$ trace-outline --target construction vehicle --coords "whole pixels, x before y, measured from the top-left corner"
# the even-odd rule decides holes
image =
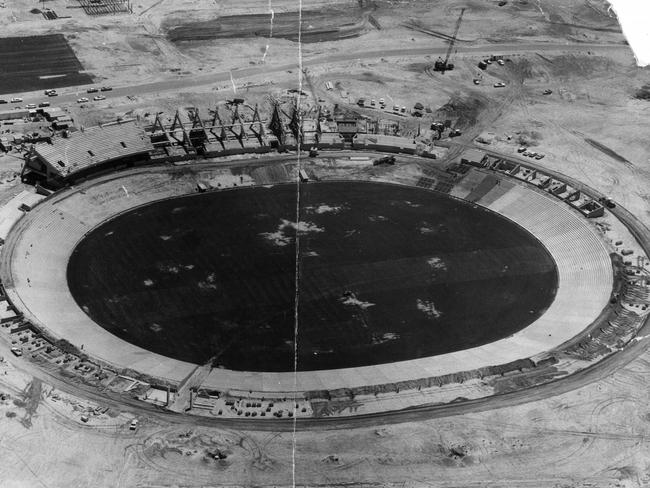
[[[388,155],[374,160],[373,162],[373,166],[384,165],[394,165],[396,160],[397,159],[393,156]]]
[[[448,62],[451,55],[452,50],[455,44],[457,36],[462,20],[465,8],[463,8],[458,19],[456,23],[455,29],[449,44],[444,61],[440,57],[434,64],[434,71],[443,73],[443,75],[445,71],[454,70],[454,64]]]
[[[442,134],[444,131],[445,127],[443,123],[441,122],[435,122],[431,124],[430,129],[430,130],[434,131],[437,136],[438,137],[434,137],[434,140],[438,140],[442,138]]]

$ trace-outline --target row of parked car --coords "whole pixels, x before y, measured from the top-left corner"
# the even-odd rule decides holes
[[[539,160],[545,157],[545,155],[541,153],[538,153],[533,151],[529,151],[527,147],[521,146],[523,147],[518,148],[517,152],[523,155],[523,156],[532,157]]]
[[[93,87],[86,89],[87,93],[95,93],[100,92],[112,91],[113,88],[108,86],[103,86],[99,88]],[[19,103],[23,102],[23,99],[19,97],[12,97],[9,102],[4,99],[0,99],[0,104],[15,103]],[[58,96],[57,90],[53,89],[44,89],[44,94],[49,97],[54,97]],[[99,101],[107,99],[102,95],[98,95],[92,98],[95,101]],[[82,97],[77,100],[77,103],[84,103],[89,101],[89,99],[85,97]],[[50,105],[50,102],[42,102],[37,106],[42,107],[46,107]],[[28,109],[36,108],[36,104],[29,104],[25,107]]]

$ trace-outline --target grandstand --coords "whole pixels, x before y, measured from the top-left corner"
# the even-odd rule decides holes
[[[66,133],[67,137],[53,138],[50,143],[39,143],[35,144],[23,168],[23,176],[27,173],[34,173],[52,185],[59,186],[66,180],[81,176],[99,167],[114,167],[120,164],[126,165],[133,161],[149,159],[149,153],[153,148],[149,138],[133,121],[95,127],[86,130]]]

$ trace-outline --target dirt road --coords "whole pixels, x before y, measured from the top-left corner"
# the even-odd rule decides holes
[[[169,91],[180,90],[209,85],[230,80],[242,80],[248,77],[263,75],[269,75],[280,72],[297,70],[299,66],[298,61],[283,65],[264,65],[211,74],[116,88],[111,91],[102,93],[108,99],[129,96],[143,95]],[[573,52],[628,51],[629,47],[625,45],[611,45],[581,43],[569,44],[533,43],[529,44],[495,44],[457,48],[457,52],[483,57],[493,54],[507,55],[511,54],[533,52],[555,52],[562,53]],[[446,53],[447,46],[422,48],[340,53],[303,60],[303,68],[336,63],[358,59],[362,60],[391,57],[428,56],[442,55]],[[73,102],[79,97],[85,95],[85,87],[78,87],[78,91],[73,94],[63,94],[52,100],[57,104]],[[25,94],[23,98],[25,103],[33,103],[48,99],[41,94],[34,95]]]

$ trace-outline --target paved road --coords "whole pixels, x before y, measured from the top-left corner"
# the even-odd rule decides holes
[[[142,84],[125,87],[116,87],[113,91],[101,93],[108,98],[142,95],[209,85],[231,80],[241,80],[249,77],[299,69],[297,61],[281,65],[261,65],[204,75],[189,76],[182,78]],[[479,58],[494,54],[508,55],[532,52],[595,52],[629,50],[627,45],[572,43],[542,43],[514,44],[490,44],[478,46],[458,46],[457,53],[474,54]],[[303,59],[304,68],[348,61],[376,59],[390,57],[401,57],[434,56],[446,54],[447,46],[426,48],[410,48],[340,53]],[[37,103],[44,100],[50,101],[53,105],[57,104],[75,102],[77,98],[84,96],[90,99],[97,94],[85,94],[86,87],[79,87],[79,94],[65,94],[49,99],[42,94],[36,96],[28,94],[22,97],[25,103]],[[2,96],[7,100],[17,94]]]
[[[308,419],[298,419],[295,427],[300,430],[332,430],[356,428],[460,415],[489,410],[536,401],[571,391],[607,377],[643,353],[650,345],[650,327],[647,322],[637,336],[641,339],[632,341],[626,348],[579,372],[543,385],[504,394],[454,404],[440,405],[426,405],[403,410],[347,417]],[[150,405],[113,394],[107,396],[94,388],[78,384],[57,376],[22,358],[18,359],[9,354],[7,343],[3,339],[0,343],[0,352],[20,369],[63,391],[135,414],[143,414],[176,425],[200,425],[243,430],[291,431],[294,427],[292,419],[223,419],[186,416],[164,411]],[[625,209],[618,206],[612,212],[628,225],[646,251],[650,252],[650,231]],[[528,160],[516,156],[490,151],[490,155],[516,160],[555,176],[561,176]],[[594,195],[600,195],[597,191],[571,178],[561,175],[570,185]],[[323,152],[322,156],[340,156],[342,152]],[[280,155],[272,159],[291,159],[297,156]],[[242,161],[236,164],[244,165],[252,162]],[[259,164],[260,160],[255,160],[253,164]]]

